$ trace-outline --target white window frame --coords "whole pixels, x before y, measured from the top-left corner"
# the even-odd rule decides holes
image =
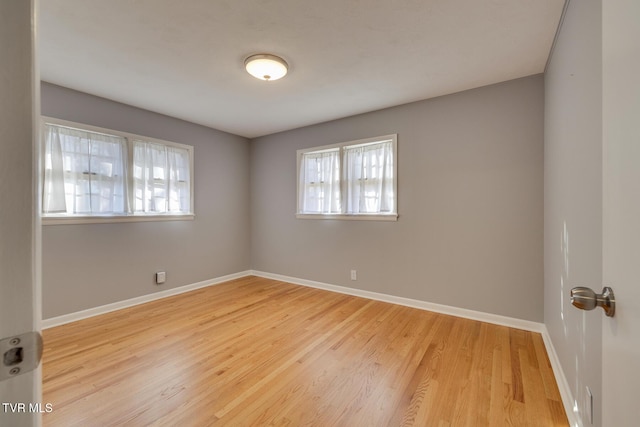
[[[195,219],[194,202],[194,147],[192,146],[140,135],[63,120],[45,116],[41,116],[41,126],[42,132],[40,144],[45,144],[44,135],[45,124],[61,126],[79,130],[117,136],[125,138],[127,142],[127,152],[126,167],[130,169],[133,162],[133,140],[140,141],[176,147],[187,150],[189,154],[190,184],[190,209],[188,213],[133,213],[108,215],[100,214],[89,215],[60,213],[44,213],[40,208],[40,213],[43,225],[84,224],[130,222],[191,220]],[[133,177],[130,170],[129,177],[125,185],[131,189]],[[41,170],[39,179],[44,180],[44,160],[41,160]],[[44,159],[45,149],[41,150]],[[40,201],[43,195],[39,194]]]
[[[397,174],[398,168],[397,145],[397,134],[390,134],[381,136],[368,138],[345,142],[297,150],[296,178],[296,218],[301,219],[321,219],[354,220],[393,221],[397,221],[398,217],[398,185]],[[302,158],[304,154],[326,151],[338,148],[340,151],[340,182],[341,192],[345,191],[346,184],[343,180],[343,148],[348,147],[354,147],[378,143],[391,140],[392,145],[394,162],[393,169],[393,180],[394,202],[395,212],[391,213],[341,213],[337,214],[333,213],[329,214],[305,213],[300,211],[300,178]]]

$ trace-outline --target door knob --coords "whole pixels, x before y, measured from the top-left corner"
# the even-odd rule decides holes
[[[597,294],[591,289],[587,287],[574,287],[571,291],[571,303],[577,308],[585,310],[591,310],[599,306],[604,309],[606,316],[613,317],[615,313],[615,299],[613,291],[610,287],[604,287],[602,293],[603,294]]]

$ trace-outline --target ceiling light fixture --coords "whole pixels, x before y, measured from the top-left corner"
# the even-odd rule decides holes
[[[247,57],[245,61],[245,67],[248,73],[259,79],[267,81],[271,81],[279,79],[285,76],[288,70],[288,64],[281,58],[277,56],[269,54],[258,54]]]

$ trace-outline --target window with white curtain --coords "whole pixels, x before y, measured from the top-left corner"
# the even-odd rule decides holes
[[[43,208],[44,213],[78,214],[85,215],[100,214],[109,215],[126,213],[126,171],[125,162],[126,140],[117,136],[46,124],[45,129],[44,191]]]
[[[190,196],[189,151],[185,149],[156,143],[133,140],[133,212],[138,213],[178,213],[189,212],[190,206]]]
[[[193,147],[54,119],[43,118],[43,178],[42,211],[44,224],[83,222],[98,222],[161,219],[186,219],[193,217]]]
[[[302,218],[370,219],[387,220],[397,220],[397,214],[397,155],[397,134],[302,150],[298,150],[298,202],[297,217]]]
[[[340,174],[340,152],[338,148],[324,151],[306,153],[302,154],[300,174],[299,180],[300,180],[299,188],[301,192],[301,199],[300,212],[307,214],[332,214],[341,213]]]

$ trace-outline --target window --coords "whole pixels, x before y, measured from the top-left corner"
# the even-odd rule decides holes
[[[374,219],[385,220],[397,220],[396,156],[397,146],[397,134],[386,136],[303,150],[298,150],[298,200],[297,217],[302,218]]]
[[[306,153],[302,155],[302,161],[300,173],[300,177],[302,193],[300,211],[301,213],[324,214],[337,214],[341,213],[340,179],[340,152],[338,148],[324,151]]]
[[[126,147],[126,139],[119,137],[46,124],[45,129],[45,174],[43,206],[43,213],[91,214],[122,214],[126,212],[124,159]]]
[[[187,149],[169,146],[162,144],[133,140],[133,187],[134,197],[133,212],[138,213],[188,213],[190,209],[190,196],[189,153]]]
[[[188,219],[193,217],[193,194],[192,177],[193,147],[52,119],[43,119],[44,162],[42,206],[44,224],[83,222],[102,222],[123,220]]]

